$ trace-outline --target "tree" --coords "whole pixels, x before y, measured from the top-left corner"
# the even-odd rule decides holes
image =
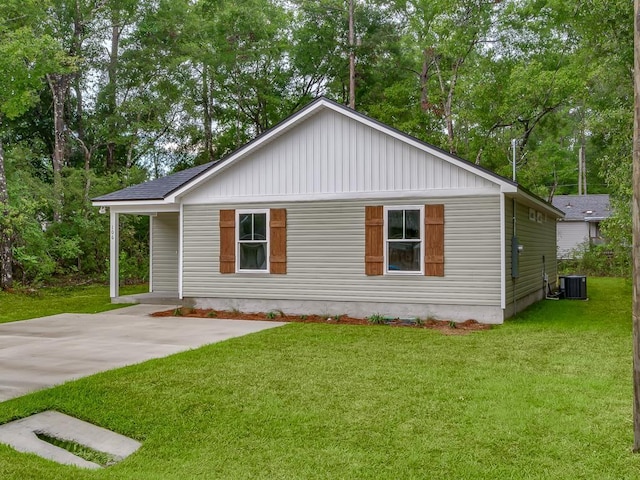
[[[23,2],[14,0],[8,0],[0,4],[0,69],[3,73],[0,77],[0,289],[11,288],[13,283],[13,220],[14,214],[9,203],[2,134],[3,117],[15,118],[26,112],[37,100],[37,92],[41,88],[44,75],[56,67],[59,60],[59,53],[52,38],[37,30],[37,25],[46,15],[46,1]]]
[[[634,435],[633,452],[640,452],[640,0],[634,0],[634,117],[633,140],[633,270],[633,304],[632,308],[633,342],[633,369],[634,391]]]

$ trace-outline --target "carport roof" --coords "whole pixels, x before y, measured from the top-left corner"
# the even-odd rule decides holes
[[[162,200],[173,192],[192,180],[213,166],[215,162],[210,162],[205,164],[177,172],[177,173],[139,184],[101,196],[92,199],[92,201],[102,202],[103,201],[124,201],[147,200]]]

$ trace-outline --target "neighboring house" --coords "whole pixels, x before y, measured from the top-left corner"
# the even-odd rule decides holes
[[[564,220],[560,221],[557,228],[557,255],[559,259],[568,259],[575,258],[586,246],[602,244],[605,240],[602,236],[600,230],[600,223],[611,215],[609,195],[605,194],[589,194],[587,195],[558,195],[553,198],[553,205],[565,214]]]
[[[151,216],[151,291],[176,295],[187,305],[255,311],[281,310],[292,313],[413,316],[498,323],[544,296],[544,275],[556,283],[556,221],[563,213],[511,181],[407,135],[325,98],[320,98],[222,160],[96,198],[93,205],[111,209],[111,297],[117,302],[118,292],[119,214],[145,214]]]

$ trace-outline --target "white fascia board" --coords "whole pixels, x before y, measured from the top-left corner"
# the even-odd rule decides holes
[[[306,119],[315,114],[322,109],[327,108],[353,119],[375,130],[391,136],[422,151],[451,163],[464,170],[472,173],[500,186],[503,191],[517,191],[517,187],[510,182],[458,159],[428,145],[424,144],[371,119],[367,118],[348,108],[333,103],[325,99],[321,99],[316,103],[294,115],[261,137],[259,137],[239,150],[221,164],[212,168],[166,197],[165,201],[173,203],[212,177],[229,168],[238,161]]]
[[[163,205],[167,203],[164,199],[157,199],[155,200],[131,200],[125,201],[121,200],[101,201],[93,201],[92,205],[96,207],[107,207],[130,206],[134,206],[141,205],[139,206],[156,205]]]
[[[108,206],[110,211],[118,213],[130,214],[151,215],[161,212],[179,212],[179,204],[165,204],[161,203],[157,204],[150,204],[144,203],[134,204],[128,203],[124,204],[121,202],[112,202],[112,205],[95,205],[98,206]]]
[[[185,205],[208,204],[220,205],[233,204],[287,203],[296,202],[344,201],[355,200],[413,199],[449,197],[492,196],[501,194],[498,189],[484,188],[476,189],[433,189],[427,190],[405,191],[364,192],[350,193],[321,193],[298,195],[270,195],[235,197],[210,197],[206,203],[201,202],[195,203],[184,202]]]

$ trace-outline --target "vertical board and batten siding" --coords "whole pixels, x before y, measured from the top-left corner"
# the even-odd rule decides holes
[[[152,292],[169,292],[175,294],[178,292],[178,261],[179,239],[179,213],[158,213],[152,220]]]
[[[580,222],[568,221],[558,222],[557,229],[557,234],[558,258],[563,259],[574,258],[575,251],[584,246],[585,242],[589,242],[589,223],[582,221]]]
[[[543,292],[543,273],[547,273],[550,283],[555,284],[557,277],[556,240],[556,219],[548,214],[544,217],[541,223],[529,219],[529,207],[517,203],[516,235],[523,250],[519,256],[519,277],[515,280],[516,302],[528,296]],[[514,296],[514,282],[511,276],[511,240],[513,233],[513,200],[508,198],[505,201],[505,242],[506,250],[505,254],[506,264],[506,301],[508,310],[513,304]],[[517,306],[519,312],[521,307]]]
[[[393,136],[385,134],[346,116],[333,111],[322,111],[235,163],[232,168],[222,172],[182,199],[183,204],[208,204],[235,198],[242,199],[269,196],[348,194],[376,192],[416,192],[416,196],[439,189],[460,190],[464,194],[470,190],[500,190],[496,183],[423,151]]]
[[[223,209],[244,208],[285,208],[287,220],[287,275],[255,274],[221,275],[219,261],[219,207],[212,205],[186,205],[183,212],[184,245],[183,270],[183,296],[188,297],[238,298],[246,299],[344,301],[403,303],[408,300],[420,304],[435,304],[500,306],[500,204],[498,194],[485,196],[438,198],[420,198],[413,200],[385,200],[384,205],[395,205],[441,203],[445,205],[445,277],[426,277],[422,275],[396,275],[366,276],[365,271],[365,206],[379,204],[375,201],[303,202],[253,205],[249,204],[225,205]]]

